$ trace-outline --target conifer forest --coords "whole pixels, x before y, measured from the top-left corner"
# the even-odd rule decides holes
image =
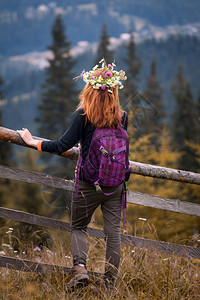
[[[100,4],[95,1],[69,1],[67,7],[65,1],[42,1],[32,1],[28,8],[26,1],[13,2],[1,1],[0,26],[3,35],[0,48],[0,126],[14,130],[28,128],[34,136],[54,140],[62,136],[70,124],[79,101],[79,94],[84,85],[82,79],[74,80],[84,70],[91,70],[103,57],[107,63],[115,62],[117,70],[125,70],[127,77],[123,89],[119,91],[119,97],[122,108],[128,113],[128,133],[130,144],[129,160],[157,166],[200,173],[200,19],[196,2],[178,1],[164,1],[165,5],[158,1],[150,0],[153,4],[159,3],[156,10],[149,7],[147,1],[132,1],[137,14],[127,8],[131,1],[125,0],[123,8],[120,1],[104,1]],[[124,247],[122,251],[122,260],[116,298],[121,299],[120,286],[124,288],[125,299],[198,299],[200,291],[198,282],[200,278],[199,261],[194,264],[175,257]],[[196,247],[200,247],[200,217],[128,203],[126,211],[127,226],[121,229],[124,233],[138,237]],[[59,234],[54,230],[48,230],[36,225],[21,223],[0,218],[0,253],[4,255],[11,240],[13,252],[12,257],[24,253],[30,258],[35,258],[38,246],[40,253],[40,261],[48,261],[48,257],[40,250],[44,249],[53,263],[69,265],[68,259],[70,235]],[[69,222],[72,192],[36,184],[23,183],[18,181],[0,178],[0,206]],[[74,181],[76,161],[0,141],[0,165],[38,172]],[[177,182],[132,174],[127,186],[131,191],[200,204],[200,185]],[[44,278],[31,274],[28,278],[17,274],[17,291],[24,289],[24,293],[13,292],[14,273],[9,274],[8,298],[6,298],[6,289],[0,284],[3,299],[61,299],[59,283],[66,280],[61,274],[49,275]],[[89,266],[94,267],[96,254],[103,250],[103,243],[89,237]],[[99,207],[91,220],[93,228],[102,228],[102,214]],[[80,299],[104,299],[103,293],[97,297],[96,290],[90,287]],[[100,18],[99,11],[103,14],[107,2],[111,18]],[[134,254],[135,260],[132,277],[126,258],[132,260]],[[19,30],[23,28],[21,33],[12,32],[12,23],[15,19]],[[45,286],[40,297],[36,292],[42,280]],[[26,25],[31,23],[33,35],[31,40]],[[80,33],[72,16],[80,19]],[[26,8],[26,19],[20,18],[21,26],[17,19],[21,15]],[[41,31],[35,21],[36,16],[42,26]],[[159,269],[158,274],[152,268],[156,263]],[[189,17],[189,10],[194,11],[193,20]],[[22,35],[26,36],[26,42],[23,46]],[[190,279],[181,276],[181,272],[188,275]],[[52,256],[55,251],[58,255],[57,260]],[[49,33],[42,39],[42,32]],[[149,22],[144,21],[145,12]],[[95,15],[98,25],[97,29],[95,23]],[[165,272],[171,272],[168,278]],[[70,296],[65,299],[76,299]],[[167,13],[162,15],[164,8]],[[163,279],[162,286],[159,277]],[[51,288],[47,287],[49,280]]]

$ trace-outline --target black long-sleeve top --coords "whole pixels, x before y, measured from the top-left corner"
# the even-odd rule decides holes
[[[81,143],[82,151],[82,162],[84,162],[88,153],[89,148],[95,128],[91,123],[86,117],[87,116],[83,115],[84,111],[83,109],[78,109],[70,125],[63,135],[57,140],[46,141],[42,141],[41,145],[41,151],[52,152],[59,154],[61,154],[66,151],[70,149],[74,146],[79,142]],[[128,120],[127,114],[125,112],[122,117],[122,122],[121,122],[125,129],[127,130]]]

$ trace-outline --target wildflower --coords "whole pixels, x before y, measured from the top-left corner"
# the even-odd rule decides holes
[[[108,91],[108,92],[113,93],[109,88]]]
[[[82,71],[80,76],[83,76],[85,72],[85,69],[82,70],[84,71]]]
[[[10,247],[10,245],[5,243],[3,243],[2,246],[5,247]]]
[[[98,65],[95,65],[92,70],[96,70],[98,67]]]
[[[3,243],[2,245],[3,247],[7,247],[9,250],[13,250],[13,247],[12,249],[11,245]]]
[[[103,79],[101,75],[98,77],[98,81],[100,81],[100,83]]]
[[[114,70],[115,65],[116,66],[114,62],[111,64],[106,65],[105,59],[104,58],[99,61],[99,63],[102,63],[102,66],[96,65],[91,70],[87,72],[84,70],[82,71],[81,76],[82,77],[84,82],[91,84],[94,89],[100,89],[105,90],[107,86],[108,87],[114,87],[118,85],[121,90],[124,87],[120,81],[121,80],[126,80],[127,78],[124,71],[122,70],[118,71]],[[93,75],[96,70],[100,70],[103,68],[109,71],[107,71],[105,76],[109,78],[104,78],[100,75],[97,79],[97,77]],[[111,89],[106,90],[111,93],[113,93]]]
[[[111,72],[107,72],[106,75],[107,76],[111,76],[112,75]]]
[[[83,79],[87,84],[88,81],[88,75],[86,74],[84,74]]]
[[[146,221],[148,220],[145,218],[139,218],[139,220]]]
[[[114,86],[119,84],[120,85],[122,84],[117,80],[116,79],[113,83]]]
[[[94,79],[90,81],[90,84],[93,85],[96,83],[96,80]]]
[[[111,83],[110,86],[111,87],[115,87],[116,84],[115,83]]]
[[[40,249],[37,245],[33,250],[34,251],[41,251],[41,247]]]

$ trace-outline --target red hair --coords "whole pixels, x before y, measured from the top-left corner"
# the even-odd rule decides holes
[[[84,115],[86,115],[88,119],[92,124],[94,126],[100,128],[106,127],[109,128],[117,128],[121,122],[122,115],[123,111],[120,105],[119,101],[118,90],[118,86],[112,87],[114,88],[109,88],[113,93],[108,92],[108,87],[104,90],[98,89],[94,89],[91,84],[87,83],[79,95],[80,102],[77,109],[84,109]],[[106,73],[110,71],[105,69],[100,69],[95,72],[92,76],[99,77],[100,75],[105,79]]]

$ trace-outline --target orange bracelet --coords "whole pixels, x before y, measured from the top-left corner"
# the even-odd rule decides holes
[[[42,152],[41,143],[42,145],[43,140],[42,140],[38,142],[37,145],[37,150],[41,152]]]

